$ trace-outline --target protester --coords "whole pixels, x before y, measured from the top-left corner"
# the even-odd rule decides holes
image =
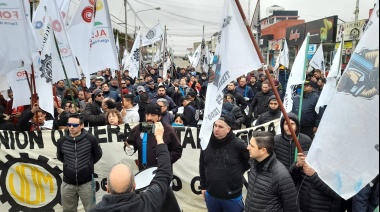
[[[253,91],[251,87],[247,85],[247,81],[246,77],[241,77],[238,83],[239,83],[239,86],[236,87],[236,91],[243,96],[247,103],[249,104],[253,101],[254,97],[254,95]]]
[[[234,98],[232,94],[226,94],[224,97],[224,101],[225,103],[228,102],[232,104],[232,112],[235,119],[236,120],[234,124],[233,129],[237,129],[238,130],[242,128],[242,124],[246,123],[245,122],[245,117],[238,106],[235,103]],[[224,107],[227,105],[223,104],[223,108]]]
[[[64,98],[64,95],[66,88],[64,80],[61,80],[57,82],[55,88],[56,86],[56,90],[57,96],[61,97],[61,99]]]
[[[196,115],[196,110],[192,104],[190,104],[191,102],[191,100],[189,96],[182,98],[182,105],[184,106],[184,110],[183,114],[185,118],[187,123],[188,123],[188,126],[193,127],[197,127],[197,124],[199,120],[199,114],[197,118]]]
[[[280,118],[281,116],[281,112],[279,106],[279,104],[275,96],[273,95],[269,97],[268,101],[268,105],[269,111],[266,112],[259,116],[257,120],[256,121],[255,126],[258,126],[266,123]]]
[[[176,104],[175,103],[172,98],[167,95],[166,96],[166,91],[165,86],[161,85],[162,86],[158,86],[158,88],[157,95],[149,102],[153,103],[157,103],[157,100],[162,98],[166,99],[168,104],[168,109],[166,110],[173,112],[171,113],[176,114],[178,110],[178,108]]]
[[[110,90],[110,88],[108,84],[107,83],[103,83],[101,86],[103,92],[104,98],[111,98],[116,102],[118,102],[120,100],[119,93],[118,93],[115,91]]]
[[[300,132],[307,135],[308,136],[313,140],[316,132],[317,132],[319,124],[323,115],[323,113],[324,109],[320,110],[320,114],[316,113],[315,109],[319,99],[319,96],[315,93],[311,82],[307,81],[304,84],[304,92],[302,102],[300,123]],[[293,101],[293,105],[292,112],[296,114],[299,114],[300,107],[300,101],[301,101],[299,96],[296,96]]]
[[[262,84],[262,91],[258,92],[255,96],[250,107],[250,114],[254,113],[254,118],[257,118],[264,113],[268,111],[269,111],[268,102],[269,96],[270,98],[273,94],[271,90],[270,89],[270,84],[268,81],[264,81]]]
[[[123,124],[123,120],[119,111],[115,109],[110,109],[112,110],[108,110],[106,114],[106,124],[109,125],[114,126],[118,126],[122,124]]]
[[[95,195],[94,169],[94,165],[102,158],[102,151],[97,138],[84,129],[84,121],[82,115],[74,114],[76,115],[70,115],[67,125],[69,126],[69,130],[65,131],[65,136],[57,140],[57,158],[64,164],[63,169],[63,181],[61,187],[61,204],[63,208],[63,211],[77,211],[79,197],[86,211],[90,211],[95,205]]]
[[[161,121],[163,124],[171,125],[173,123],[175,116],[173,113],[168,112],[168,110],[169,104],[167,100],[163,98],[157,100],[157,104],[161,107],[162,116]]]
[[[14,125],[10,122],[10,118],[9,116],[5,114],[5,109],[1,104],[0,106],[0,130],[2,130],[15,131],[16,129]]]
[[[267,211],[276,212],[299,212],[299,207],[297,204],[297,192],[291,177],[287,168],[276,159],[276,155],[274,153],[274,140],[273,135],[269,132],[254,132],[248,146],[251,167],[248,178],[248,189],[245,205],[245,212]]]
[[[300,206],[301,211],[314,212],[324,211],[325,212],[333,212],[340,211],[342,202],[343,199],[336,193],[326,184],[320,179],[317,172],[313,169],[305,162],[306,158],[305,154],[299,153],[297,160],[290,168],[290,172],[298,191],[299,191],[298,197],[298,201]]]
[[[148,93],[142,93],[140,96],[140,102],[138,104],[139,109],[138,110],[139,115],[140,119],[140,122],[145,122],[145,112],[147,107],[150,103],[150,101]]]
[[[201,180],[202,195],[206,202],[208,211],[219,212],[227,211],[232,212],[236,211],[236,212],[244,210],[244,206],[242,193],[243,181],[243,173],[250,168],[248,163],[249,157],[246,144],[243,141],[236,137],[231,128],[233,124],[230,117],[222,117],[214,123],[214,128],[210,140],[210,142],[206,149],[201,152],[199,163],[199,169]]]
[[[316,91],[316,93],[320,96],[324,87],[324,86],[327,82],[326,78],[323,78],[323,77],[319,79],[317,83],[318,87]]]
[[[185,118],[183,114],[177,114],[174,119],[174,122],[172,124],[173,127],[180,127],[187,126],[186,118]]]
[[[296,150],[296,145],[291,135],[291,132],[283,116],[280,123],[281,130],[281,134],[275,136],[275,146],[274,151],[278,160],[287,168],[290,168],[293,163],[297,158],[295,158],[297,149]],[[297,115],[292,113],[288,113],[289,120],[293,130],[298,138],[300,144],[303,151],[309,151],[310,147],[311,147],[312,141],[307,135],[300,133],[300,123]]]
[[[136,106],[133,105],[133,95],[125,95],[123,96],[123,100],[122,102],[123,108],[121,112],[121,115],[125,124],[136,123],[138,123],[140,120],[140,116],[138,110],[138,105]]]
[[[146,128],[147,127],[137,126],[133,128],[128,139],[128,144],[134,146],[134,149],[138,151],[138,164],[139,170],[143,170],[148,167],[155,166],[157,165],[157,161],[156,157],[157,151],[157,141],[152,132],[150,127]],[[163,134],[163,139],[168,148],[170,154],[171,164],[173,164],[182,157],[182,150],[181,143],[176,133],[173,128],[169,125],[163,124],[164,131]],[[159,105],[155,104],[150,104],[146,109],[146,121],[148,125],[160,123],[162,113]],[[174,195],[173,191],[169,188],[165,202],[161,211],[171,211],[175,212],[180,211],[179,207]]]
[[[229,94],[233,95],[233,96],[235,100],[236,105],[239,106],[243,114],[245,114],[245,109],[246,111],[247,105],[248,105],[243,96],[236,91],[236,87],[234,82],[230,82],[227,87],[227,92],[226,90],[225,94]]]
[[[102,110],[102,103],[104,99],[103,91],[101,89],[97,89],[92,92],[92,101],[89,103],[87,103],[86,108],[83,114],[84,116],[84,121],[85,126],[91,126],[89,127],[96,126],[100,126],[104,125],[105,121],[105,118],[100,120],[97,120],[93,117],[90,115],[97,116],[98,116],[103,113]]]
[[[72,89],[67,89],[65,90],[63,98],[62,99],[61,97],[62,101],[61,107],[64,108],[66,104],[66,102],[72,102],[74,101],[75,103],[79,103],[78,95],[79,97],[78,90],[75,88],[70,88]]]
[[[372,182],[368,184],[357,194],[352,198],[352,212],[371,212],[375,211],[375,209],[379,207],[379,174]]]
[[[51,115],[49,113],[49,117],[47,117],[47,112],[44,111],[39,107],[38,103],[35,103],[32,108],[32,109],[24,111],[22,116],[20,117],[18,125],[19,125],[19,129],[22,131],[30,131],[30,132],[38,130],[52,130],[53,128],[53,119]]]

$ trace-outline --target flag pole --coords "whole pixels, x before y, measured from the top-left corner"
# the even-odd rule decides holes
[[[31,82],[32,94],[31,99],[32,97],[32,103],[31,107],[33,108],[34,105],[37,104],[38,100],[38,95],[36,89],[35,76],[34,71],[34,67],[32,63],[31,67],[32,71],[31,76]],[[36,118],[36,126],[38,132],[40,129],[40,128],[38,120],[38,113],[35,114]]]
[[[291,126],[289,117],[288,116],[285,109],[278,92],[276,88],[275,90],[275,85],[273,80],[268,69],[266,67],[265,72],[270,83],[272,88],[274,88],[273,91],[279,104],[279,106],[282,112],[286,122],[291,132],[292,136],[293,139],[300,153],[303,153],[303,151],[295,132]],[[245,23],[247,30],[255,48],[260,60],[263,65],[264,63],[264,59],[258,45],[250,28],[245,15],[242,7],[239,1],[240,0],[235,0],[236,3],[242,18]]]

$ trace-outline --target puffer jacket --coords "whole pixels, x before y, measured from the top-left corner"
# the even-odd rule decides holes
[[[274,141],[275,139],[275,146],[274,151],[276,154],[277,158],[286,168],[290,168],[293,163],[295,160],[295,151],[296,147],[294,142],[292,138],[287,136],[284,132],[284,126],[285,120],[286,119],[282,118],[280,124],[282,134],[275,136]],[[299,141],[303,151],[309,151],[312,141],[307,135],[300,133],[299,134],[300,125],[297,115],[296,115],[292,113],[288,113],[289,119],[290,119],[294,121],[296,123],[297,127],[296,133],[297,137],[299,135]]]
[[[99,161],[102,156],[102,150],[100,146],[96,137],[91,134],[86,130],[83,129],[81,135],[77,137],[73,138],[69,136],[69,131],[65,131],[65,136],[61,138],[57,141],[57,157],[63,164],[63,181],[68,184],[75,185],[81,185],[86,183],[92,180],[92,175],[94,172],[94,165]]]
[[[245,212],[254,212],[258,211],[263,212],[298,212],[299,208],[296,204],[296,189],[288,170],[276,158],[274,153],[261,170],[256,170],[256,166],[258,162],[254,160],[250,159],[251,168],[248,181],[248,191],[245,206]]]
[[[337,194],[326,184],[320,179],[317,173],[310,177],[306,176],[302,168],[298,168],[294,162],[290,169],[290,173],[296,185],[298,193],[298,199],[301,211],[304,212],[333,212],[340,211],[341,206],[344,200]]]
[[[319,97],[316,93],[312,92],[308,94],[304,94],[303,102],[302,103],[302,109],[301,118],[300,122],[302,126],[317,127],[318,127],[322,117],[323,113],[323,111],[318,114],[316,113],[315,109],[319,99]],[[297,97],[294,99],[292,111],[293,113],[298,114],[299,112],[300,97]]]

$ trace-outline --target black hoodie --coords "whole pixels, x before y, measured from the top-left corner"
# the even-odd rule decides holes
[[[280,125],[282,134],[276,136],[275,139],[275,146],[274,150],[276,154],[277,159],[287,168],[290,168],[293,163],[294,161],[295,163],[295,151],[296,147],[294,142],[290,135],[289,137],[285,134],[284,127],[285,120],[283,116]],[[309,151],[312,141],[307,135],[300,133],[299,132],[300,127],[300,123],[298,119],[298,116],[292,113],[288,113],[289,119],[293,120],[296,124],[297,128],[295,133],[299,137],[299,141],[303,151]]]
[[[90,211],[97,212],[125,212],[129,211],[144,212],[151,212],[160,211],[163,202],[166,196],[166,193],[169,187],[169,184],[172,178],[172,172],[171,167],[170,156],[166,145],[156,145],[156,154],[158,162],[158,167],[157,172],[155,176],[147,190],[138,194],[134,192],[130,193],[115,195],[104,195],[101,202],[93,209]]]

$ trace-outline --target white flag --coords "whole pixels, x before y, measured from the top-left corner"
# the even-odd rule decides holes
[[[51,21],[51,28],[54,33],[58,46],[60,53],[61,59],[64,65],[66,72],[68,78],[81,78],[79,69],[74,55],[72,51],[67,32],[61,15],[59,15],[59,9],[55,1],[49,1],[47,5],[47,11]],[[53,82],[56,82],[65,78],[64,73],[60,72],[54,70],[53,78]],[[55,46],[51,49],[56,48],[54,43]]]
[[[63,20],[65,24],[65,28],[67,26],[67,22],[69,9],[70,3],[71,0],[56,0],[58,8],[60,9],[61,15]]]
[[[120,50],[119,36],[117,33],[116,42],[116,46],[117,58],[119,58]]]
[[[221,115],[223,100],[223,90],[227,85],[230,82],[234,80],[238,77],[258,68],[262,66],[261,62],[250,37],[235,1],[226,0],[225,3],[220,31],[219,33],[220,37],[217,44],[217,49],[214,57],[213,70],[210,75],[210,80],[208,85],[203,124],[200,132],[201,144],[203,149],[207,148],[210,137],[213,130],[213,124]]]
[[[349,199],[356,194],[379,174],[379,82],[378,78],[379,68],[379,0],[371,17],[368,24],[368,28],[360,41],[346,68],[345,72],[338,83],[337,90],[325,112],[307,158],[307,162],[311,167],[315,169],[321,179],[338,194],[345,199]]]
[[[159,22],[158,24],[148,31],[142,38],[142,47],[150,45],[161,40],[163,35],[163,31],[161,26]]]
[[[334,58],[328,77],[326,79],[326,83],[324,86],[318,102],[315,109],[317,113],[319,113],[320,107],[327,105],[336,91],[336,88],[338,80],[341,70],[341,63],[343,43],[341,41],[341,43]]]
[[[161,60],[161,46],[163,45],[161,41],[160,46],[160,48],[157,49],[157,51],[153,60],[153,62],[157,64]]]
[[[127,68],[129,65],[129,54],[125,48],[125,50],[123,56],[122,62],[123,70],[127,70]]]
[[[165,80],[167,79],[168,71],[170,68],[172,63],[170,57],[168,56],[165,63],[164,62],[163,75],[164,80]]]
[[[6,78],[12,89],[14,98],[13,100],[13,104],[12,108],[16,108],[19,106],[30,105],[30,100],[31,94],[29,88],[28,82],[27,80],[25,71],[27,71],[27,73],[31,73],[31,66],[26,66],[28,67],[24,67],[18,68],[8,73],[7,72]]]
[[[200,65],[201,59],[201,46],[203,45],[199,45],[195,52],[194,53],[192,57],[193,58],[192,67],[196,68],[197,67]]]
[[[304,83],[305,79],[306,70],[306,66],[305,62],[307,57],[307,52],[309,44],[309,37],[310,35],[309,32],[303,43],[296,58],[292,68],[291,71],[288,82],[286,92],[284,99],[284,106],[287,113],[291,112],[293,107],[293,100],[296,94],[294,88],[299,85]]]
[[[135,78],[137,79],[140,66],[139,67],[140,59],[140,52],[141,36],[141,32],[137,32],[136,38],[130,54],[129,53],[128,65],[127,69],[129,70],[130,76],[130,77]]]
[[[323,49],[323,45],[321,44],[314,55],[310,62],[310,66],[316,69],[321,70],[324,74],[324,76],[326,76],[325,71],[325,63]]]
[[[80,1],[78,8],[68,28],[68,32],[73,51],[78,60],[82,70],[83,74],[89,79],[89,74],[97,70],[89,70],[90,58],[90,47],[91,41],[94,25],[94,9],[95,1]]]
[[[283,50],[281,51],[279,63],[287,68],[289,68],[289,50],[288,45],[286,41],[286,40],[285,38],[284,43]]]
[[[25,65],[32,64],[32,55],[30,51],[30,46],[29,42],[30,38],[29,27],[25,12],[23,0],[2,0],[0,6],[0,14],[4,14],[0,16],[0,75],[3,75],[21,66],[21,61],[23,61]]]
[[[116,52],[116,46],[112,27],[110,17],[109,9],[107,0],[97,0],[96,5],[96,9],[93,34],[91,42],[91,50],[90,54],[89,67],[90,73],[92,73],[108,68],[119,70],[119,67]]]

